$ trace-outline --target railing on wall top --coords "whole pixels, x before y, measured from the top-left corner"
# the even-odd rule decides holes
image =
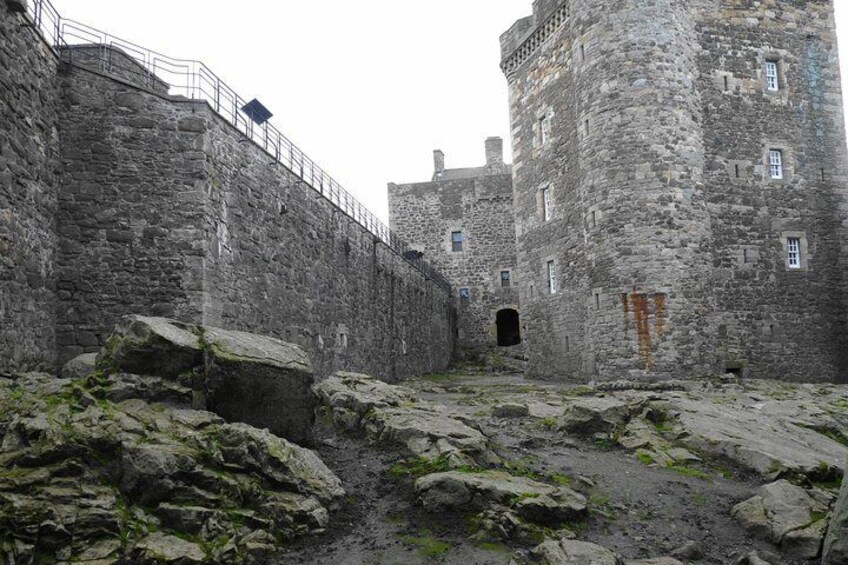
[[[97,64],[101,71],[125,76],[131,72],[133,81],[152,89],[166,92],[170,95],[205,101],[213,110],[313,189],[447,292],[451,292],[451,286],[443,276],[330,176],[270,123],[257,125],[241,110],[247,102],[200,61],[173,59],[90,27],[61,17],[49,0],[29,0],[28,15],[34,25],[58,56],[66,60],[74,56],[74,47],[90,47],[84,54],[84,65]],[[116,53],[126,55],[127,59],[122,61]]]

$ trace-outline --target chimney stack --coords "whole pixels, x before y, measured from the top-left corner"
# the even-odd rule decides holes
[[[438,149],[433,152],[434,156],[434,171],[435,175],[439,175],[444,172],[445,168],[445,155],[443,151]]]
[[[485,140],[486,162],[487,167],[500,167],[504,165],[503,156],[503,140],[499,137],[491,137]]]

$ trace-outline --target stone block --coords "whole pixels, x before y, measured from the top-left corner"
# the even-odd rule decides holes
[[[229,421],[241,422],[267,429],[274,434],[298,443],[308,442],[311,437],[317,398],[311,390],[315,381],[312,366],[305,351],[299,347],[273,338],[206,327],[204,334],[207,355],[205,385],[206,407]]]

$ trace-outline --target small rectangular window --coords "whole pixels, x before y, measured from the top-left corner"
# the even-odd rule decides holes
[[[582,43],[580,47],[581,61],[585,61],[586,57],[586,51],[584,43],[583,45]]]
[[[783,154],[781,150],[769,150],[769,162],[770,176],[772,179],[779,180],[784,178],[783,161]]]
[[[539,144],[542,146],[546,145],[550,140],[551,126],[551,121],[550,116],[546,115],[539,118],[538,128],[539,130]]]
[[[501,271],[500,276],[501,282],[501,286],[504,287],[510,287],[511,285],[511,275],[510,271]]]
[[[548,261],[547,266],[548,282],[549,294],[556,294],[558,290],[557,283],[557,274],[556,265],[554,261]]]
[[[767,87],[769,91],[775,92],[779,91],[780,87],[778,69],[778,63],[775,61],[767,61],[766,64],[766,71]]]
[[[801,240],[798,238],[787,238],[788,266],[789,269],[801,269]]]
[[[463,233],[460,231],[452,232],[451,236],[452,252],[463,252]]]
[[[545,187],[547,188],[542,189],[542,204],[543,220],[546,222],[551,221],[552,217],[552,197],[550,187]]]
[[[463,304],[469,304],[470,302],[470,289],[466,288],[461,288],[459,292],[460,292],[460,303]]]

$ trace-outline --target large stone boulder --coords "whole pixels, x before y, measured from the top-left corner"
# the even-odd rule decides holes
[[[793,485],[784,479],[761,488],[754,497],[735,506],[731,512],[732,516],[746,528],[756,535],[780,546],[791,556],[806,559],[813,559],[820,555],[826,524],[826,517],[828,510],[828,502],[823,495],[814,496],[803,488]]]
[[[67,379],[75,379],[85,377],[95,371],[98,353],[88,353],[77,356],[64,364],[60,372],[60,377]]]
[[[268,428],[272,433],[299,443],[308,442],[311,438],[312,428],[317,400],[311,390],[315,380],[311,364],[305,351],[299,347],[276,339],[242,332],[220,330],[216,328],[204,328],[203,338],[206,345],[206,369],[204,383],[206,408],[233,422],[244,422],[260,428]]]
[[[267,432],[242,423],[229,423],[212,413],[133,399],[115,403],[102,397],[104,382],[91,386],[46,375],[25,375],[13,380],[0,378],[0,563],[67,562],[101,563],[237,563],[254,554],[254,562],[264,562],[288,540],[327,529],[330,511],[338,506],[344,494],[339,480],[314,453]]]
[[[109,394],[150,400],[153,394],[166,394],[184,401],[184,396],[174,393],[189,389],[193,392],[188,401],[194,408],[213,411],[228,421],[248,423],[300,444],[310,441],[317,401],[311,389],[314,383],[314,375],[308,356],[301,348],[270,337],[188,324],[169,319],[127,315],[116,327],[97,359],[97,366],[106,373],[126,375],[124,384],[117,384]],[[176,384],[163,386],[160,380]]]
[[[131,315],[121,319],[108,339],[106,345],[97,358],[97,366],[102,369],[144,375],[153,375],[166,378],[174,379],[203,365],[203,347],[197,327],[174,320]]]
[[[574,399],[569,399],[559,422],[561,428],[568,432],[583,436],[589,436],[599,433],[611,433],[624,426],[634,415],[641,411],[641,407],[639,403],[634,404],[611,396],[603,397],[585,397]]]
[[[841,493],[832,513],[824,547],[823,560],[822,565],[839,565],[848,563],[848,474],[846,474],[843,483]]]
[[[431,512],[458,511],[467,512],[477,512],[500,508],[509,508],[522,518],[535,523],[555,525],[562,522],[579,518],[587,514],[587,501],[583,496],[565,487],[556,487],[522,477],[516,477],[500,472],[466,473],[459,472],[449,472],[428,475],[417,480],[415,484],[415,491],[425,509]]]
[[[532,552],[533,557],[542,565],[620,565],[621,561],[615,553],[601,546],[587,542],[567,539],[562,539],[558,541],[547,541],[536,547]]]

